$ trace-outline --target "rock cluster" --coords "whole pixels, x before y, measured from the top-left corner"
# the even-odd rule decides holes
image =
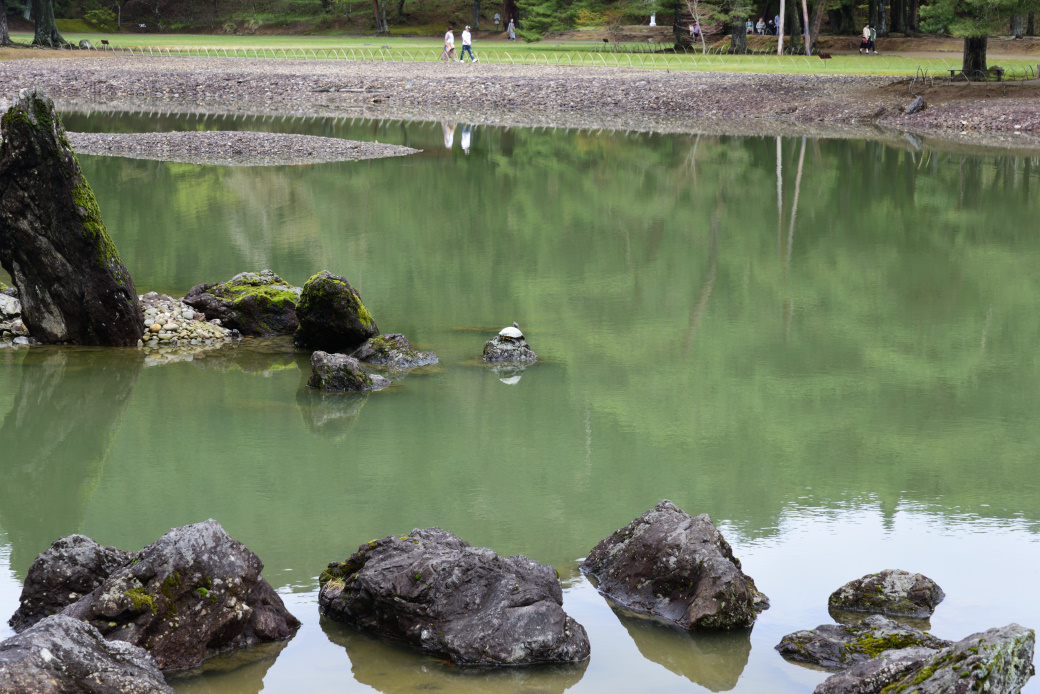
[[[319,350],[311,354],[312,375],[307,383],[308,387],[327,392],[362,391],[383,389],[390,384],[389,379],[377,374],[369,374],[362,369],[357,359],[343,354],[330,354]]]
[[[323,271],[309,278],[303,288],[295,311],[300,324],[293,339],[298,347],[335,353],[348,353],[358,348],[369,339],[378,336],[380,332],[371,314],[364,305],[358,292],[345,278]]]
[[[693,518],[666,499],[656,506],[600,542],[581,565],[581,571],[593,578],[599,591],[615,602],[635,612],[670,621],[683,628],[693,630],[725,630],[752,626],[759,610],[768,606],[768,600],[757,589],[752,579],[744,573],[730,546],[705,513]]]
[[[19,289],[23,321],[34,339],[42,342],[110,346],[133,346],[141,338],[140,307],[132,279],[107,232],[91,188],[83,176],[52,101],[38,89],[24,89],[2,119],[0,147],[0,263]]]
[[[945,598],[945,594],[935,582],[919,573],[914,574],[901,570],[889,569],[851,581],[832,593],[827,603],[832,610],[911,617],[921,619],[929,618],[938,604]]]
[[[60,614],[47,618],[19,634],[0,643],[0,691],[33,694],[173,694],[151,656],[143,648],[117,640],[106,641],[94,626]]]
[[[8,622],[16,632],[20,632],[50,615],[57,614],[68,605],[96,589],[110,575],[133,559],[133,554],[113,547],[104,547],[89,537],[76,534],[58,539],[35,560],[26,577],[19,607]]]
[[[369,339],[350,355],[354,358],[367,363],[384,366],[394,369],[410,369],[439,363],[435,353],[416,350],[403,334],[393,333],[376,336]]]
[[[960,694],[985,691],[989,694],[1018,694],[1035,671],[1032,662],[1036,633],[1015,623],[971,635],[941,650],[919,647],[886,651],[876,658],[858,663],[847,670],[828,678],[815,689],[815,694],[877,694],[895,692],[902,694]]]
[[[499,363],[532,363],[538,359],[537,354],[531,349],[523,335],[513,336],[504,333],[511,329],[507,328],[485,343],[482,356],[484,361]]]
[[[935,650],[947,647],[951,643],[909,626],[902,625],[881,615],[872,615],[857,624],[828,624],[819,626],[815,629],[796,632],[786,635],[775,648],[785,658],[794,661],[808,663],[827,669],[840,669],[849,667],[855,663],[873,658],[885,651],[919,646]]]
[[[881,615],[886,614],[920,619],[929,617],[945,596],[936,583],[925,576],[900,570],[886,570],[848,583],[834,592],[828,600],[833,615],[847,621],[856,612],[872,613],[869,618],[838,625],[827,625],[786,635],[775,648],[787,659],[841,672],[830,677],[815,689],[815,694],[943,694],[985,691],[991,694],[1017,694],[1034,673],[1032,662],[1036,633],[1015,624],[975,634],[955,643],[942,640],[912,627],[897,623]]]
[[[143,319],[144,335],[140,345],[148,351],[181,346],[214,346],[240,337],[238,331],[224,327],[219,319],[207,322],[204,315],[195,311],[192,307],[182,301],[168,296],[151,292],[140,297],[143,308]]]
[[[211,520],[173,529],[156,542],[134,554],[99,547],[87,539],[65,538],[39,557],[30,570],[32,580],[25,582],[20,603],[31,607],[11,620],[24,627],[43,612],[62,609],[60,614],[89,623],[108,639],[144,647],[163,671],[194,667],[218,652],[289,638],[300,625],[262,576],[263,562],[246,547],[230,537],[216,521]],[[80,577],[74,585],[84,590],[96,584],[86,595],[72,588],[66,595],[54,589],[74,574]]]
[[[435,527],[415,530],[403,537],[390,536],[361,546],[357,552],[342,562],[332,562],[320,578],[319,604],[326,615],[372,632],[411,644],[459,665],[515,665],[580,662],[589,657],[590,648],[585,629],[562,610],[562,590],[557,573],[551,568],[523,556],[501,557],[490,549],[474,547],[447,531]]]
[[[212,284],[199,284],[192,288],[182,301],[203,314],[207,320],[219,320],[222,325],[250,336],[293,335],[299,325],[295,310],[301,294],[301,288],[292,286],[268,268],[258,273],[249,272],[240,273],[227,282]]]

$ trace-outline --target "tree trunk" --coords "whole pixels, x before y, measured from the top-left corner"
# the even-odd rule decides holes
[[[977,71],[983,71],[987,69],[986,56],[988,37],[983,36],[981,37],[966,37],[964,40],[964,45],[962,65],[962,69],[969,79],[975,79]]]
[[[818,0],[814,6],[812,15],[810,21],[810,27],[809,31],[810,37],[810,45],[815,47],[818,40],[823,17],[825,4],[823,0]]]
[[[879,0],[877,10],[878,18],[876,26],[877,34],[880,35],[887,35],[889,32],[887,5],[885,0]]]
[[[877,0],[868,0],[868,5],[867,22],[874,25],[876,28],[877,22]]]
[[[744,22],[737,21],[732,24],[731,29],[731,45],[729,50],[729,54],[746,54],[748,51],[746,37],[746,27]]]
[[[503,0],[502,11],[502,26],[506,27],[512,18],[518,27],[518,10],[515,0]]]
[[[920,0],[908,0],[908,4],[907,31],[912,34],[918,34],[920,25],[919,18]]]
[[[1034,23],[1035,14],[1031,12],[1027,15],[1026,30],[1026,34],[1030,36],[1035,36]]]
[[[33,0],[33,11],[35,19],[35,33],[33,44],[38,46],[57,47],[67,46],[68,42],[64,39],[58,31],[54,17],[53,0]]]
[[[404,8],[405,0],[399,0],[398,4],[397,13],[397,21],[402,24],[404,19],[404,14],[403,12]]]
[[[1011,16],[1011,34],[1014,39],[1022,39],[1024,35],[1024,19],[1022,14],[1015,14]]]
[[[785,14],[785,0],[780,0],[780,6],[778,14],[779,20],[779,24],[776,28],[778,41],[777,50],[777,55],[783,55],[783,49],[784,26]]]
[[[905,24],[903,23],[905,0],[891,0],[890,6],[891,10],[890,15],[890,32],[895,33],[905,33]]]
[[[387,17],[387,0],[378,0],[377,30],[377,34],[382,35],[389,35],[389,29]]]
[[[5,2],[4,0],[0,0],[0,46],[11,45],[11,40],[9,35],[9,31],[6,12]]]
[[[471,26],[472,30],[475,31],[479,30],[480,10],[480,0],[473,0],[473,16]]]
[[[805,56],[811,56],[811,43],[809,40],[809,15],[807,5],[807,0],[802,0],[801,4],[802,8],[803,34],[803,40],[805,44]]]

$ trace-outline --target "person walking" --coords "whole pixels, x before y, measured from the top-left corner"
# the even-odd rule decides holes
[[[444,46],[442,54],[442,60],[450,62],[454,61],[456,58],[454,43],[453,27],[449,26],[444,38]]]
[[[862,38],[859,53],[863,54],[865,49],[869,55],[870,49],[870,29],[869,24],[865,24],[862,31]]]
[[[869,46],[869,50],[873,50],[873,54],[877,55],[878,53],[876,49],[876,29],[873,24],[869,24],[870,33]]]
[[[473,63],[478,62],[478,60],[475,56],[472,50],[472,36],[470,30],[470,26],[467,25],[462,34],[462,47],[459,59],[459,62],[463,62],[467,51],[469,54]]]
[[[512,41],[516,41],[515,30],[515,26],[514,19],[510,18],[507,26],[508,40]]]
[[[774,25],[776,29],[777,34],[779,33],[780,23],[780,17],[778,13],[774,18]]]

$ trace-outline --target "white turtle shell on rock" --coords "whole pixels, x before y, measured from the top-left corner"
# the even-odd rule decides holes
[[[509,326],[502,329],[499,333],[500,337],[506,338],[514,340],[523,338],[523,334],[517,327]]]

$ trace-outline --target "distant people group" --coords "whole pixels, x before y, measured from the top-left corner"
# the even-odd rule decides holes
[[[441,59],[446,62],[464,62],[465,55],[468,53],[473,63],[479,62],[472,48],[472,38],[471,27],[466,25],[461,35],[462,45],[461,53],[456,56],[454,30],[453,25],[449,25],[448,29],[444,36],[444,42]],[[509,18],[508,24],[506,28],[508,40],[516,41],[514,18]],[[501,21],[501,16],[497,12],[493,18],[497,29]],[[691,25],[691,33],[695,27]],[[699,23],[696,29],[699,33]]]
[[[768,35],[777,35],[780,21],[779,15],[776,15],[773,19],[766,21],[764,17],[760,17],[756,24],[753,22],[751,17],[748,17],[745,26],[747,34]]]
[[[859,51],[862,55],[865,51],[868,55],[872,53],[876,55],[878,52],[876,49],[876,30],[873,24],[868,23],[864,25],[861,43]]]

